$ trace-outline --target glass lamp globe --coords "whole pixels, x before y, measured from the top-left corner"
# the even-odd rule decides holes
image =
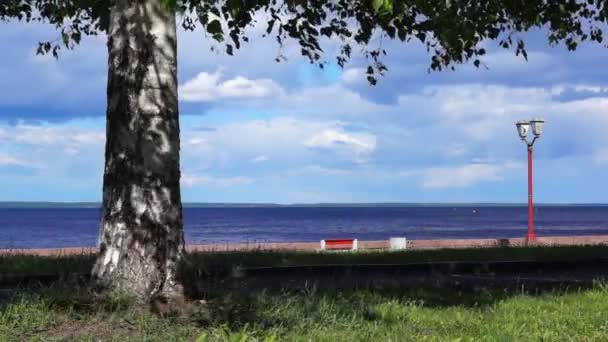
[[[532,130],[535,136],[539,136],[543,133],[544,123],[545,121],[541,118],[535,118],[530,121],[531,127],[532,125]]]
[[[529,130],[530,124],[528,121],[522,120],[523,121],[518,121],[516,124],[517,130],[520,137],[520,138],[524,139],[527,137]]]

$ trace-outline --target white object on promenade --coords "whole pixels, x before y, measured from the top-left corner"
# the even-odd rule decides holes
[[[407,247],[407,241],[405,237],[391,237],[389,241],[390,241],[390,249],[393,250],[405,250]]]

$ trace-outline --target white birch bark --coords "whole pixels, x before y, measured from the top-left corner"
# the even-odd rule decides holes
[[[180,191],[179,132],[177,89],[176,32],[175,14],[162,6],[160,0],[117,0],[111,11],[110,25],[108,33],[107,135],[103,187],[103,209],[99,240],[100,252],[92,273],[99,285],[145,300],[158,296],[182,296],[183,290],[178,274],[178,267],[184,254],[184,245]]]

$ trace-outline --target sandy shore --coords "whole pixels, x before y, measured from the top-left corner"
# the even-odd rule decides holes
[[[235,243],[190,245],[186,247],[188,251],[203,252],[226,251],[278,250],[293,251],[313,251],[320,250],[320,242],[291,242],[287,243]],[[524,246],[526,241],[522,238],[514,238],[510,239],[457,239],[435,240],[408,240],[407,248],[413,250],[455,248],[477,248],[503,246]],[[608,245],[608,234],[598,236],[541,237],[537,238],[534,245],[541,246],[565,246],[588,245]],[[84,247],[66,248],[22,249],[0,249],[0,255],[12,254],[48,256],[89,254],[98,252],[96,248]],[[382,249],[389,249],[389,240],[378,240],[376,241],[359,241],[359,249],[365,250]]]

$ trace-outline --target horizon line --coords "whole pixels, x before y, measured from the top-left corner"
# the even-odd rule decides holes
[[[443,205],[447,206],[456,205],[497,205],[520,206],[527,206],[527,202],[493,202],[489,201],[485,202],[407,202],[390,201],[374,202],[319,202],[287,203],[265,202],[206,202],[182,202],[183,206],[199,205],[212,206],[306,206],[362,206],[369,205],[402,206],[413,205],[417,206],[432,205]],[[0,206],[7,205],[90,205],[101,206],[102,202],[98,201],[0,201]],[[588,205],[601,206],[608,206],[608,202],[538,202],[533,205],[572,206]]]

